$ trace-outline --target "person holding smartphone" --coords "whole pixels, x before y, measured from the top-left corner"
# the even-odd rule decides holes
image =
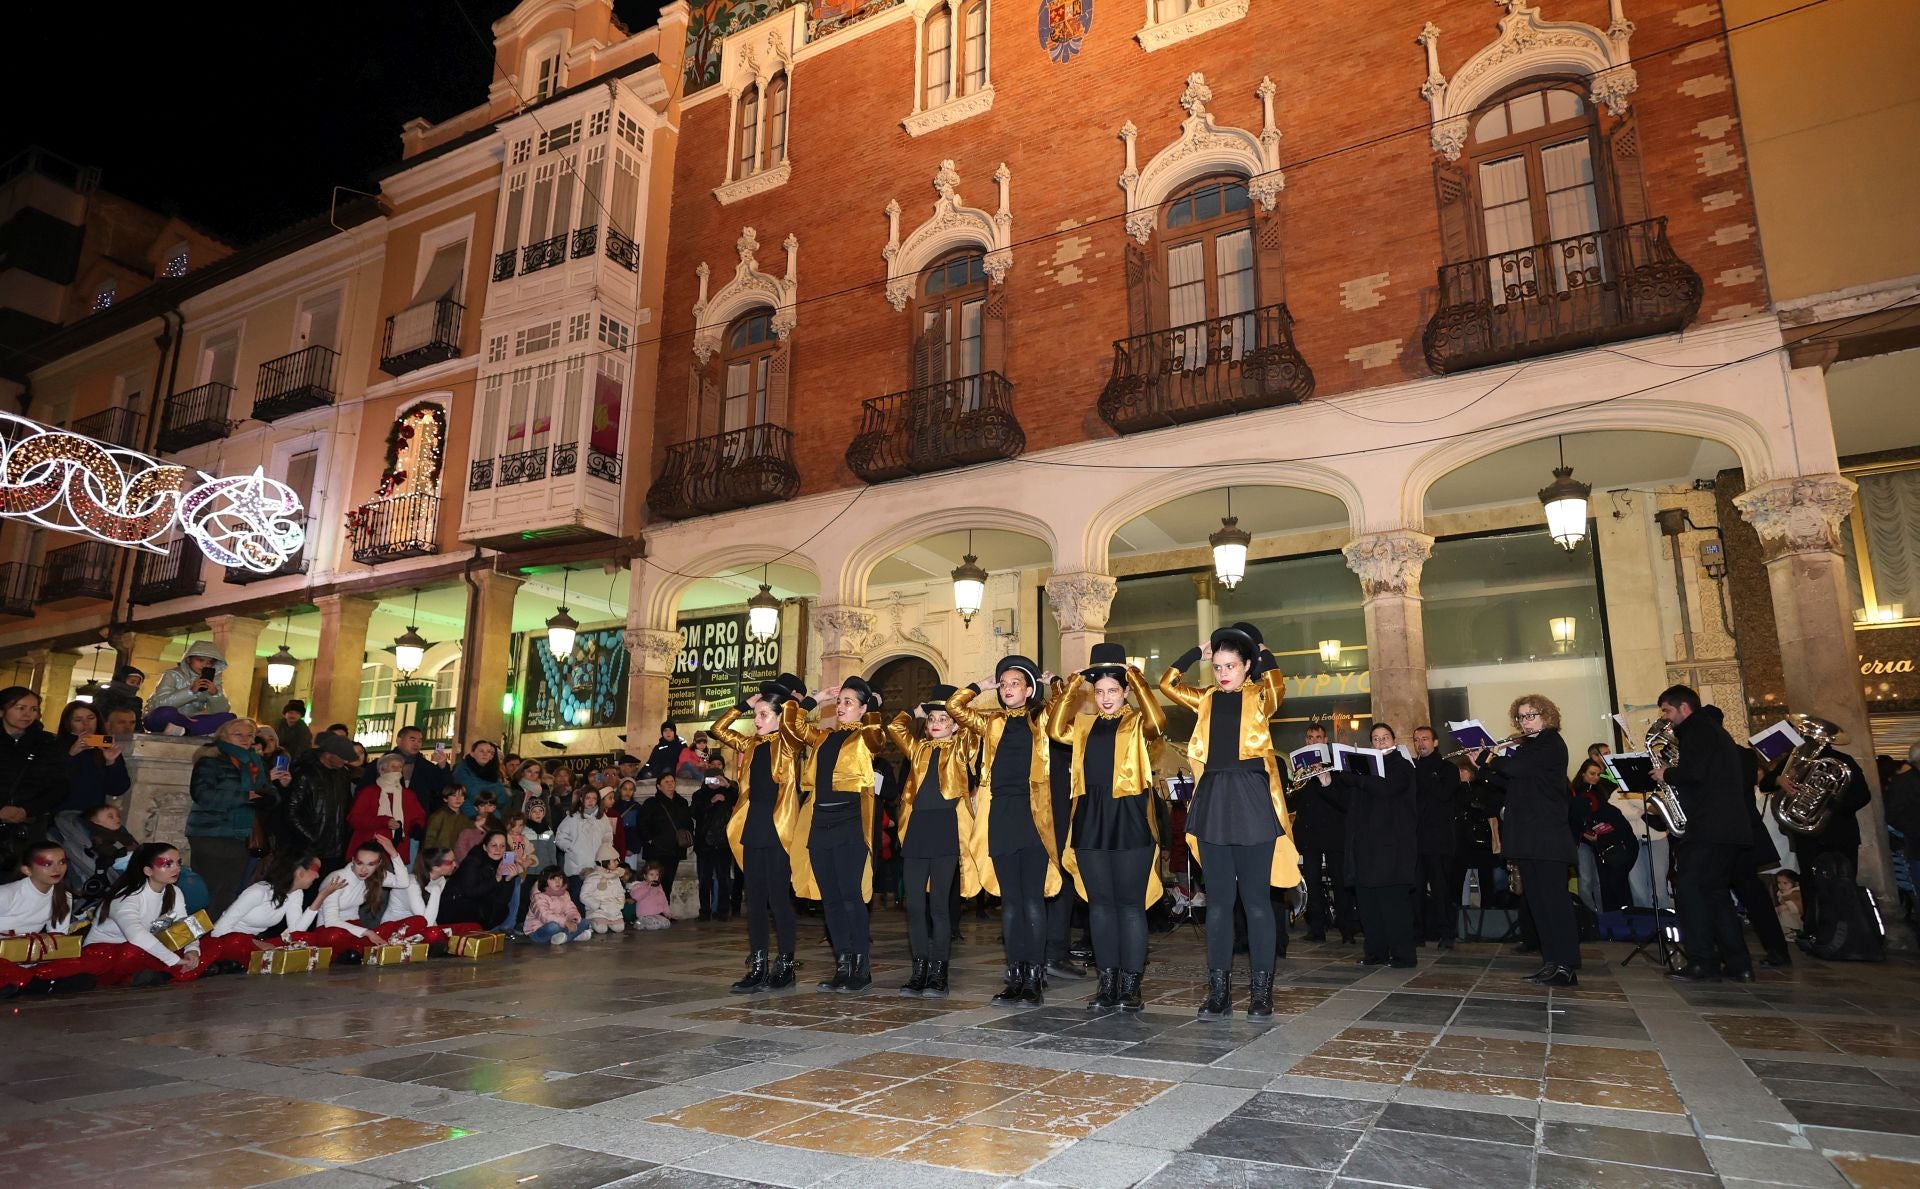
[[[56,743],[65,759],[67,775],[67,795],[59,807],[61,811],[77,811],[83,815],[98,806],[126,794],[130,787],[130,779],[121,749],[111,737],[101,733],[98,712],[87,702],[72,701],[62,710],[56,734]]]
[[[208,912],[216,917],[224,912],[245,886],[249,858],[248,847],[262,803],[270,807],[289,780],[285,773],[274,774],[252,746],[256,727],[250,719],[232,717],[217,730],[213,745],[198,752],[190,781],[192,804],[185,824],[192,851],[195,869],[205,882],[209,897]]]

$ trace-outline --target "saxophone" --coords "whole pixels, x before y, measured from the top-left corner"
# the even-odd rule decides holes
[[[1782,828],[1800,834],[1816,834],[1828,823],[1841,796],[1851,781],[1851,771],[1845,762],[1827,753],[1833,737],[1819,720],[1802,713],[1792,713],[1785,716],[1804,739],[1788,756],[1781,769],[1780,780],[1791,780],[1795,789],[1778,788],[1768,799],[1771,813]]]
[[[1663,780],[1655,782],[1657,787],[1647,794],[1648,801],[1660,811],[1667,833],[1676,839],[1685,835],[1689,823],[1677,792]],[[1659,719],[1650,726],[1645,736],[1643,747],[1658,768],[1672,767],[1679,762],[1679,751],[1671,723]]]

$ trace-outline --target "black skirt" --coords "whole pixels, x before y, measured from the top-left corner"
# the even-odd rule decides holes
[[[1187,818],[1186,831],[1202,842],[1227,845],[1247,845],[1271,842],[1282,834],[1272,802],[1271,789],[1264,768],[1234,767],[1216,769],[1209,766],[1196,788],[1193,806]]]

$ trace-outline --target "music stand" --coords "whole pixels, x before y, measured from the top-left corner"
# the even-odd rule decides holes
[[[1659,948],[1659,961],[1664,970],[1673,971],[1683,969],[1686,964],[1685,952],[1669,939],[1666,925],[1662,918],[1660,887],[1656,885],[1652,891],[1653,936],[1637,943],[1619,965],[1626,966],[1637,956],[1652,962],[1654,957],[1646,952],[1648,946],[1657,944]],[[1651,828],[1646,821],[1645,794],[1643,798],[1639,842],[1648,855],[1650,872],[1653,867],[1651,847]],[[1668,831],[1669,844],[1667,870],[1664,874],[1654,873],[1657,877],[1665,880],[1670,898],[1675,855],[1672,832]],[[1676,926],[1678,913],[1673,913]]]

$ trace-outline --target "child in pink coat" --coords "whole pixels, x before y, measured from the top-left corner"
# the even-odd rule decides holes
[[[543,941],[556,946],[572,941],[592,940],[593,929],[582,921],[580,911],[569,894],[565,873],[558,867],[550,866],[542,870],[539,888],[534,892],[523,927],[530,941],[536,943]]]
[[[642,878],[633,884],[630,891],[636,910],[635,929],[640,930],[661,930],[671,925],[667,895],[661,885],[662,867],[656,862],[648,862],[643,871]]]

